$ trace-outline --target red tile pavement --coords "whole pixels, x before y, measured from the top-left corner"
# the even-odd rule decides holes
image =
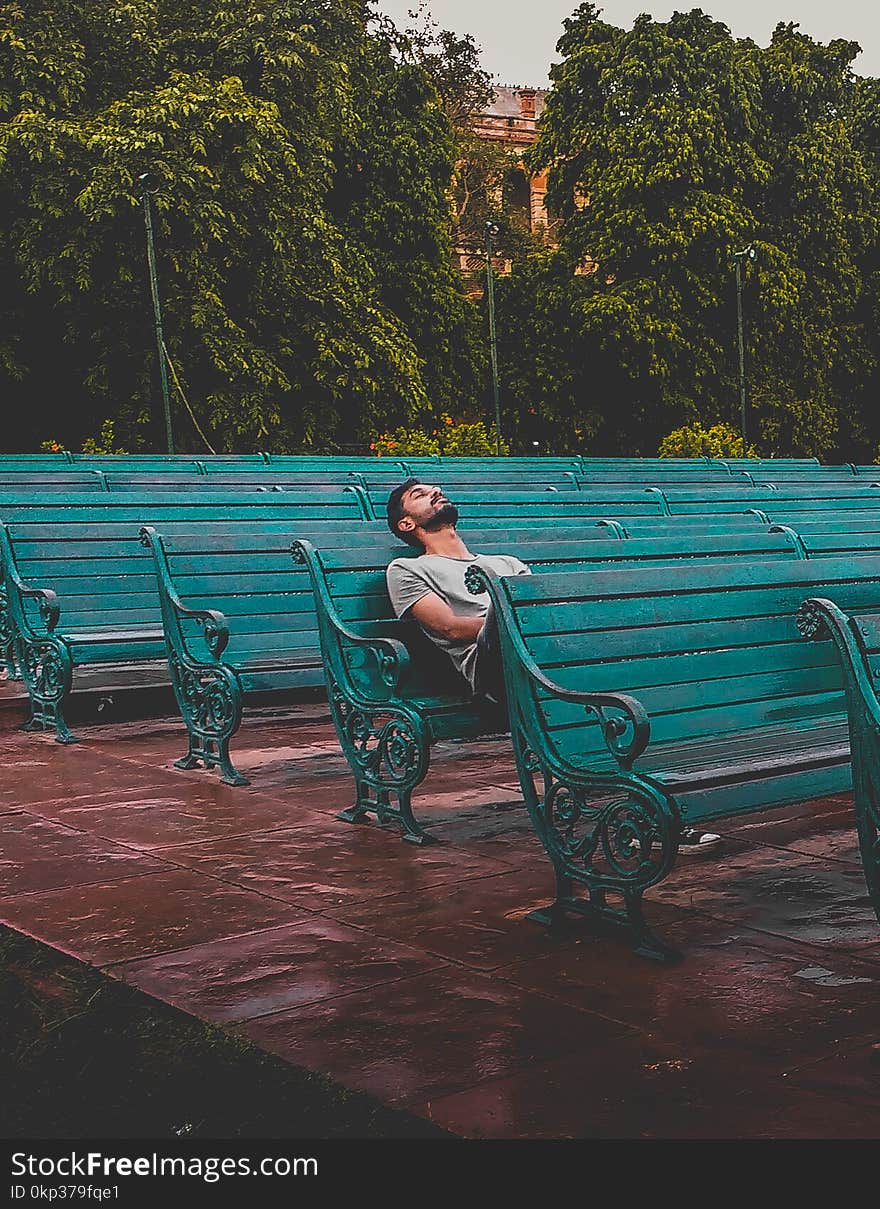
[[[309,910],[330,912],[337,908],[380,903],[389,895],[405,894],[415,902],[434,897],[443,887],[506,872],[509,866],[445,845],[428,845],[423,851],[401,842],[391,830],[322,820],[320,826],[259,832],[220,841],[156,850],[164,859],[233,884],[293,903]]]
[[[756,1139],[877,1139],[876,1098],[873,1113],[853,1096],[816,1094],[782,1077],[737,1047],[688,1050],[628,1035],[600,1045],[585,1045],[565,1055],[449,1095],[409,1101],[407,1107],[451,1132],[470,1138],[557,1139],[572,1138]]]
[[[312,827],[325,824],[332,814],[327,808],[327,793],[319,788],[303,794],[284,798],[270,798],[241,787],[235,790],[214,783],[170,784],[165,782],[148,795],[138,786],[128,797],[125,790],[72,800],[28,805],[28,811],[133,847],[148,850],[248,834],[253,829],[265,830],[284,827]]]
[[[98,966],[269,927],[303,917],[301,912],[287,904],[178,869],[118,880],[0,899],[0,921]]]
[[[441,961],[417,949],[374,938],[359,930],[316,916],[291,924],[195,946],[144,960],[109,967],[116,977],[207,1020],[221,1023],[251,1018],[391,983],[442,965]]]
[[[21,813],[0,816],[0,898],[128,877],[134,874],[155,872],[166,867],[163,862],[61,825]]]
[[[517,988],[481,974],[452,966],[328,1001],[243,1022],[235,1030],[270,1051],[314,1070],[323,1071],[352,1087],[371,1093],[387,1103],[398,1106],[447,1093],[465,1085],[523,1070],[571,1050],[599,1049],[633,1032],[625,1025]]]
[[[183,732],[174,718],[82,728],[83,742],[64,748],[47,735],[0,734],[0,919],[201,1018],[243,1033],[271,1051],[470,1137],[876,1137],[880,1104],[875,1003],[880,982],[880,928],[867,904],[847,795],[724,822],[725,845],[717,857],[685,860],[646,898],[646,916],[658,933],[680,946],[684,961],[664,968],[636,958],[622,937],[578,921],[554,935],[524,917],[553,896],[553,876],[519,799],[512,759],[504,740],[438,744],[414,809],[440,843],[417,848],[402,842],[393,826],[343,824],[334,813],[350,803],[352,784],[321,703],[249,717],[235,741],[237,759],[253,778],[250,788],[224,786],[215,771],[174,769]]]

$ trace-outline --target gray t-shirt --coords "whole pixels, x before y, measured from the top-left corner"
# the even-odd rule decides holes
[[[465,572],[471,564],[490,569],[501,575],[530,574],[530,569],[517,557],[506,555],[475,555],[463,559],[425,554],[414,558],[406,557],[393,560],[387,568],[386,577],[389,596],[397,618],[401,617],[424,596],[434,593],[443,599],[456,614],[469,617],[486,617],[489,607],[488,594],[472,595],[465,586]],[[473,687],[475,675],[477,642],[446,639],[422,627],[431,640],[448,653],[455,666]]]

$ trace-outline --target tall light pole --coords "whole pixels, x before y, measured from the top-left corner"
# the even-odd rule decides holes
[[[500,397],[498,375],[497,347],[494,302],[494,279],[492,263],[492,241],[499,233],[499,228],[494,222],[487,222],[485,226],[486,240],[488,317],[489,326],[490,348],[496,428],[496,456],[500,456],[501,446]]]
[[[732,254],[735,267],[737,308],[737,328],[738,344],[741,424],[742,456],[746,457],[746,447],[747,433],[746,414],[747,400],[745,366],[743,326],[742,297],[742,264],[747,259],[755,262],[757,255],[756,249],[751,244],[741,250]]]
[[[159,183],[153,174],[147,172],[140,175],[137,179],[140,200],[143,206],[146,232],[147,255],[159,361],[160,380],[163,402],[168,454],[174,452],[171,422],[170,403],[160,301],[159,296],[150,198],[158,189]]]

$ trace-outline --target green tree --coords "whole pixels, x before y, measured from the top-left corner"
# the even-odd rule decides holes
[[[232,0],[220,7],[200,0],[31,0],[0,7],[0,200],[6,220],[0,235],[0,269],[11,286],[4,294],[0,372],[17,423],[5,440],[26,445],[48,430],[74,448],[110,415],[127,447],[161,441],[143,233],[134,179],[147,168],[160,180],[154,203],[167,343],[195,412],[217,448],[325,446],[362,440],[389,416],[404,417],[426,407],[428,349],[439,331],[451,346],[466,344],[465,311],[453,296],[442,236],[389,286],[389,265],[411,239],[432,231],[451,158],[448,123],[423,72],[394,61],[369,25],[370,9],[360,0]],[[339,202],[358,169],[354,151],[367,140],[362,112],[371,64],[387,121],[414,144],[383,231]],[[181,447],[199,445],[188,419],[178,412],[175,426]],[[408,233],[399,245],[385,236],[394,222]]]
[[[823,46],[800,32],[796,26],[779,24],[765,50],[746,52],[759,68],[763,115],[755,144],[769,171],[767,186],[749,198],[762,254],[757,274],[752,278],[750,304],[755,387],[754,400],[765,451],[852,457],[860,444],[867,450],[864,416],[859,414],[863,386],[876,361],[875,343],[866,325],[865,260],[877,246],[876,179],[854,137],[855,78],[850,66],[859,49],[857,44],[838,38]]]
[[[842,413],[872,357],[865,319],[862,260],[876,239],[872,180],[851,130],[854,44],[837,41],[822,47],[789,26],[780,26],[767,49],[734,39],[727,28],[697,9],[658,23],[643,14],[628,31],[601,21],[596,7],[583,3],[566,25],[531,165],[550,169],[548,202],[563,219],[559,251],[514,275],[510,283],[509,382],[520,416],[528,399],[550,425],[570,424],[598,452],[652,453],[670,428],[712,416],[735,422],[738,402],[733,251],[754,242],[760,256],[744,283],[752,395],[749,420],[762,452],[822,453],[834,452]],[[517,348],[549,348],[561,359],[548,384],[516,354]],[[549,310],[564,330],[546,345]],[[550,276],[552,295],[533,290]]]

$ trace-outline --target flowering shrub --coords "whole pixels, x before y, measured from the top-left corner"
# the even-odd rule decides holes
[[[408,429],[400,426],[392,432],[378,435],[370,446],[370,450],[380,457],[402,458],[406,456],[438,456],[440,449],[436,431],[430,436],[420,429]]]
[[[51,439],[40,442],[40,450],[44,452],[50,452],[55,453],[64,451],[63,445],[54,439]]]
[[[379,456],[403,458],[407,456],[436,456],[440,454],[451,457],[472,457],[493,456],[496,452],[495,426],[487,427],[483,421],[456,421],[447,413],[442,413],[440,427],[428,433],[420,429],[407,429],[403,427],[376,437],[369,448]],[[509,445],[502,440],[500,447],[501,454],[506,456],[509,452]]]
[[[461,421],[456,424],[449,416],[444,414],[443,418],[445,429],[441,429],[441,438],[442,454],[451,457],[468,456],[473,457],[492,456],[496,455],[496,426],[487,427],[482,421],[470,422]],[[506,457],[509,453],[509,446],[503,439],[500,443],[500,454]]]
[[[699,420],[675,430],[662,439],[657,455],[662,458],[689,458],[705,456],[716,458],[757,458],[758,454],[753,446],[748,446],[743,453],[743,443],[741,435],[730,425],[725,423],[718,423],[706,429]]]

